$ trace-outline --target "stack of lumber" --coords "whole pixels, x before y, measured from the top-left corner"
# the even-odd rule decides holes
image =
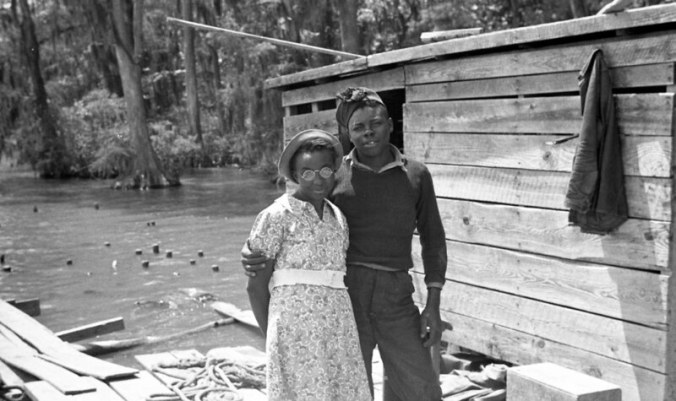
[[[145,400],[150,393],[167,391],[165,387],[148,373],[95,358],[77,351],[72,345],[65,342],[47,328],[23,312],[4,301],[0,300],[0,383],[4,389],[8,387],[23,389],[33,401],[60,401],[64,400],[77,401],[97,400],[116,401]]]

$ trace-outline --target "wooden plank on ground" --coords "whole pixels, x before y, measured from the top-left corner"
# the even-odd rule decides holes
[[[448,311],[442,311],[442,319],[453,324],[454,330],[445,331],[443,335],[444,340],[452,344],[459,345],[495,358],[517,364],[530,364],[548,361],[577,370],[621,386],[622,388],[623,401],[665,401],[663,389],[667,380],[666,375],[582,350],[571,345],[563,344],[486,321]]]
[[[448,259],[446,279],[555,304],[665,330],[667,326],[668,275],[598,264],[574,261],[488,246],[451,241],[447,241]],[[423,274],[420,244],[416,237],[413,242],[414,271]]]
[[[39,358],[36,351],[25,344],[22,345],[22,340],[15,336],[13,332],[0,325],[0,358],[4,363],[29,374],[37,378],[50,383],[60,392],[64,394],[76,394],[85,392],[94,391],[94,388],[81,377],[68,370]]]
[[[6,387],[16,387],[23,388],[24,381],[6,364],[0,359],[0,383]]]
[[[625,12],[602,15],[597,15],[507,30],[501,30],[463,38],[376,54],[368,56],[368,63],[371,68],[384,65],[434,57],[451,56],[459,56],[467,52],[474,52],[487,53],[506,46],[512,47],[527,44],[537,45],[543,42],[565,38],[570,41],[575,40],[575,36],[626,29],[642,26],[652,26],[674,21],[676,12],[676,4],[666,5],[625,10]],[[511,66],[504,66],[509,70]],[[591,42],[586,38],[585,42]]]
[[[460,99],[470,99],[496,97],[550,94],[563,93],[579,93],[578,80],[579,71],[565,71],[540,74],[447,82],[439,82],[428,84],[410,85],[406,87],[406,103]],[[620,67],[611,69],[613,88],[626,88],[666,86],[675,84],[674,73],[674,62]]]
[[[568,211],[548,210],[525,207],[486,204],[477,202],[445,199],[439,199],[438,202],[447,238],[450,240],[481,244],[578,261],[585,261],[666,273],[670,239],[669,222],[661,222],[631,219],[622,224],[618,229],[607,235],[585,234],[577,227],[568,224]]]
[[[114,379],[107,382],[110,387],[126,401],[146,401],[159,394],[175,394],[150,373],[146,371],[140,370],[135,376],[119,379]]]
[[[313,102],[331,100],[336,98],[336,94],[348,87],[366,86],[376,91],[384,91],[404,88],[404,71],[402,67],[398,67],[393,69],[377,72],[373,72],[366,75],[360,75],[340,80],[341,81],[333,81],[300,88],[287,90],[282,93],[282,106],[285,107]]]
[[[565,198],[570,180],[570,174],[562,172],[517,169],[511,168],[494,168],[428,164],[427,166],[433,177],[436,195],[442,197],[537,207],[564,210],[568,210],[565,206]],[[625,189],[630,217],[663,221],[668,222],[670,218],[671,181],[667,178],[625,176]]]
[[[548,362],[514,367],[507,370],[507,397],[513,401],[529,401],[533,399],[544,400],[577,401],[621,401],[622,397],[620,387],[594,377]]]
[[[64,341],[73,342],[110,333],[117,331],[124,330],[124,321],[122,317],[113,318],[81,326],[55,333],[55,335]]]
[[[39,316],[41,312],[40,306],[40,302],[38,298],[30,298],[32,299],[18,300],[7,300],[7,302],[30,316],[34,317],[35,316]]]
[[[34,381],[26,383],[25,388],[26,392],[30,397],[31,400],[36,401],[68,401],[71,399],[49,383],[45,381]]]
[[[583,42],[564,45],[559,44],[531,50],[513,50],[497,53],[483,53],[471,56],[452,58],[445,60],[405,65],[406,85],[513,76],[550,73],[565,71],[578,71],[584,67],[593,51],[597,49],[603,50],[605,60],[609,67],[614,68],[626,66],[652,64],[674,61],[676,57],[676,31],[672,30],[652,34],[618,37],[607,39],[587,40]]]
[[[255,318],[251,310],[243,310],[239,308],[233,304],[220,301],[216,301],[211,304],[211,308],[219,314],[225,317],[229,317],[233,318],[237,321],[253,328],[259,329],[258,323]]]
[[[32,318],[3,301],[0,301],[0,322],[41,352],[40,357],[67,368],[75,372],[104,380],[135,375],[137,370],[92,357],[77,351],[69,344],[56,337],[53,332]]]
[[[82,378],[91,384],[96,389],[94,391],[72,395],[65,395],[59,391],[46,381],[34,381],[26,383],[26,390],[33,401],[126,401],[105,383],[90,377]]]
[[[404,133],[405,148],[407,156],[425,163],[430,163],[513,168],[534,170],[571,172],[574,158],[580,137],[571,139],[566,135],[525,135],[470,133]],[[624,175],[668,178],[671,174],[670,167],[672,138],[664,136],[623,136],[621,142]],[[564,142],[555,143],[560,140]]]
[[[404,104],[404,132],[410,132],[511,133],[532,134],[578,134],[581,126],[580,100],[578,96],[559,96],[557,97],[544,97],[450,101],[410,103]],[[673,122],[674,94],[668,93],[651,94],[615,95],[617,127],[620,134],[630,135],[670,136]]]

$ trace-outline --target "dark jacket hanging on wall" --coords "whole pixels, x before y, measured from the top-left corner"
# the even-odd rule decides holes
[[[573,163],[572,173],[565,201],[566,207],[570,208],[569,222],[580,227],[583,232],[605,234],[628,220],[628,210],[625,192],[620,137],[615,119],[615,107],[613,99],[611,78],[601,50],[597,49],[592,54],[585,67],[581,70],[578,78],[580,90],[583,119],[579,141]]]

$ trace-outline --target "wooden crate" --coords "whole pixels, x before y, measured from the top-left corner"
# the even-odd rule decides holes
[[[287,138],[304,128],[317,127],[336,133],[334,94],[347,86],[365,85],[379,91],[401,125],[404,153],[426,163],[431,171],[446,232],[449,262],[442,302],[442,317],[453,324],[454,330],[443,335],[452,343],[516,364],[551,362],[620,385],[625,401],[664,401],[676,399],[676,297],[672,202],[676,53],[676,3],[618,13],[484,34],[393,51],[268,80],[265,87],[282,91],[282,104],[286,110],[283,129]],[[577,76],[594,49],[601,48],[612,73],[630,219],[609,235],[586,234],[568,223],[568,212],[563,203],[579,138],[565,140],[578,133],[582,122]],[[419,246],[414,238],[416,298],[423,304],[425,297]]]

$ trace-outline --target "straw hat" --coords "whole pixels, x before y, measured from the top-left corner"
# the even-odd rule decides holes
[[[293,137],[283,150],[279,160],[278,166],[279,174],[296,183],[298,182],[292,175],[291,161],[299,148],[304,144],[314,139],[325,139],[335,151],[334,170],[338,170],[342,162],[343,154],[343,150],[341,144],[335,136],[325,131],[317,129],[309,129],[300,132]]]

